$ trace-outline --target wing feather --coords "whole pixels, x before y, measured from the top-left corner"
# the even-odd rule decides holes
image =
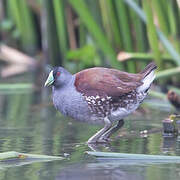
[[[139,86],[143,84],[141,81],[143,75],[139,74],[133,74],[119,71],[114,69],[102,68],[90,68],[92,69],[87,69],[80,72],[76,74],[75,86],[77,90],[87,96],[96,95],[106,95],[114,97],[115,96],[121,96],[134,90]]]

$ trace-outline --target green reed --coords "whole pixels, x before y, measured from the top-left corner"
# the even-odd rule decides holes
[[[38,56],[42,51],[47,63],[54,65],[63,65],[71,69],[84,68],[94,66],[106,66],[121,69],[130,72],[136,72],[143,68],[149,61],[153,60],[157,63],[159,71],[166,72],[167,67],[172,68],[177,68],[180,64],[180,44],[178,38],[180,31],[180,10],[177,1],[161,0],[158,1],[154,0],[145,1],[141,0],[101,0],[97,1],[83,0],[72,0],[36,1],[30,2],[26,0],[19,1],[17,0],[9,0],[4,4],[5,12],[4,17],[0,17],[5,21],[7,20],[13,23],[18,35],[16,39],[11,39],[11,35],[7,37],[11,40],[6,41],[6,37],[9,32],[2,32],[4,37],[1,43],[5,43],[26,52],[31,55]],[[121,52],[131,53],[131,57],[120,62],[117,61],[117,55]],[[94,47],[88,50],[88,58],[84,58],[87,52],[85,47]],[[82,56],[76,56],[80,51]],[[4,24],[0,22],[0,28]],[[92,60],[88,59],[92,56]],[[71,54],[70,59],[68,54]]]

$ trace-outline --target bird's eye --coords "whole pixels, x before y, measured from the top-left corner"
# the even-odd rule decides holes
[[[61,73],[58,71],[56,74],[56,76],[60,76]]]

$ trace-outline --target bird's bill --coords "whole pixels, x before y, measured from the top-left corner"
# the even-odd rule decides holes
[[[54,80],[53,72],[52,70],[49,74],[49,75],[44,85],[45,86],[49,86],[53,84]]]

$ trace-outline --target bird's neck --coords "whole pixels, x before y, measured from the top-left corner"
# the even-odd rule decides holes
[[[74,86],[75,78],[75,76],[70,74],[69,78],[68,76],[68,81],[65,82],[61,84],[53,86],[53,91],[56,90],[63,90],[70,87]]]

